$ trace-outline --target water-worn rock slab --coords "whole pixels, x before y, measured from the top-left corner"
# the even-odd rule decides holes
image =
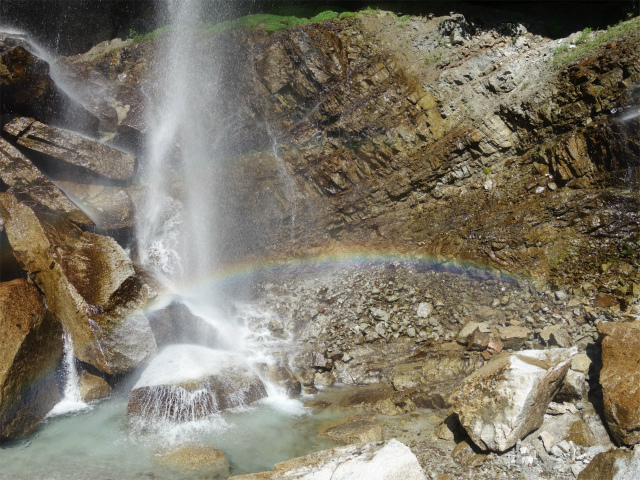
[[[461,386],[452,393],[450,400],[454,412],[458,414],[460,422],[476,445],[483,449],[498,451],[504,451],[514,445],[518,440],[542,425],[546,408],[561,386],[562,381],[570,366],[572,356],[577,353],[577,349],[552,349],[550,350],[529,350],[510,355],[506,354],[499,355],[486,365],[466,378]]]
[[[392,439],[387,442],[370,443],[363,446],[352,445],[314,453],[275,464],[273,471],[232,477],[228,480],[276,480],[281,479],[316,480],[426,480],[426,477],[415,456],[407,446],[396,440]]]
[[[19,117],[6,124],[3,130],[18,137],[16,143],[22,146],[45,155],[52,160],[60,162],[69,166],[80,167],[92,173],[111,180],[127,181],[132,179],[136,168],[136,161],[135,156],[81,136],[69,131],[47,125],[36,120]]]
[[[605,337],[602,342],[602,368],[600,374],[600,383],[602,387],[606,422],[616,443],[629,445],[640,443],[640,322],[629,323],[603,322],[598,325],[598,332]]]
[[[25,280],[19,279],[8,282],[0,283],[0,439],[17,438],[32,432],[56,403],[61,399],[54,377],[54,372],[62,356],[62,326],[46,308],[36,288]]]
[[[198,475],[207,478],[227,478],[229,474],[230,465],[228,460],[222,451],[213,447],[198,445],[187,445],[176,450],[155,456],[155,460],[164,467],[191,476]]]
[[[12,192],[17,196],[43,206],[54,212],[61,214],[73,221],[88,225],[93,223],[83,212],[26,157],[19,152],[16,148],[4,139],[0,137],[0,178],[4,184],[12,188]]]
[[[122,248],[111,238],[83,231],[70,222],[55,216],[42,215],[39,219],[30,208],[21,204],[11,193],[2,193],[0,197],[0,210],[11,247],[21,267],[27,271],[46,297],[49,309],[61,320],[72,337],[76,358],[91,365],[108,374],[116,374],[130,370],[156,351],[156,344],[148,322],[141,309],[146,301],[146,294],[136,277],[130,260]]]
[[[360,414],[358,415],[353,415],[337,425],[323,427],[318,431],[321,435],[338,441],[344,444],[363,443],[377,442],[382,440],[382,427],[377,421],[375,415],[369,414]]]
[[[127,414],[151,418],[157,418],[180,421],[203,417],[216,412],[251,403],[267,395],[265,388],[256,373],[249,368],[242,355],[219,350],[214,350],[199,346],[182,344],[168,346],[149,364],[131,392],[127,408]]]

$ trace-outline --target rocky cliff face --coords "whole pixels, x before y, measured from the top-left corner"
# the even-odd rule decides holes
[[[280,255],[311,253],[318,250],[363,247],[470,260],[579,287],[594,283],[607,292],[626,288],[630,276],[615,270],[635,255],[638,240],[637,213],[638,119],[633,112],[637,109],[640,67],[636,32],[590,50],[580,63],[559,69],[557,48],[575,46],[578,35],[557,42],[528,32],[523,26],[487,21],[482,29],[460,15],[430,19],[417,16],[404,22],[383,13],[292,28],[267,36],[257,32],[228,32],[214,41],[230,50],[233,61],[220,62],[225,97],[215,107],[235,120],[224,142],[228,163],[221,169],[222,185],[235,185],[220,195],[227,200],[230,230],[227,245],[237,254]],[[153,95],[153,43],[145,42],[112,49],[101,55],[75,56],[69,61],[77,71],[126,82]],[[598,273],[603,263],[612,270],[605,283]],[[201,49],[212,49],[214,39],[204,38]],[[238,236],[252,238],[238,249]]]

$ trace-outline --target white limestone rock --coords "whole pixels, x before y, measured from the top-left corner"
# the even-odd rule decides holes
[[[273,471],[232,477],[228,480],[278,479],[319,480],[426,480],[426,477],[415,456],[408,447],[395,439],[391,439],[387,442],[379,442],[362,445],[351,445],[318,452],[286,461],[276,464]]]
[[[570,349],[530,350],[516,353],[499,355],[486,365],[466,378],[461,385],[452,394],[449,400],[462,425],[476,445],[485,450],[505,451],[530,432],[540,427],[543,423],[545,410],[560,388],[564,377],[571,364],[571,359],[577,352],[576,348]]]

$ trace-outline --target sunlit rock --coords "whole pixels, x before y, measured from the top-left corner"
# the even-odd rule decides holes
[[[141,309],[146,301],[145,290],[136,277],[130,260],[122,248],[111,238],[83,231],[70,222],[56,216],[42,215],[39,219],[30,208],[20,203],[9,193],[2,193],[0,197],[0,208],[10,245],[20,265],[31,277],[44,294],[49,308],[63,323],[72,337],[76,358],[91,365],[108,374],[116,374],[131,370],[156,351],[156,344],[148,322]]]
[[[426,476],[415,456],[408,447],[395,439],[384,442],[371,443],[363,445],[351,445],[314,453],[275,464],[273,471],[232,477],[228,480],[270,480],[294,478],[298,480],[392,480],[396,479],[409,480],[426,480]]]
[[[21,437],[33,431],[51,409],[60,399],[60,394],[54,378],[54,372],[62,356],[62,326],[46,308],[37,289],[26,281],[19,279],[8,282],[0,283],[0,440]]]
[[[21,117],[13,120],[3,127],[5,131],[18,137],[16,143],[24,147],[44,155],[58,164],[61,168],[79,167],[84,173],[96,175],[110,180],[125,181],[131,180],[136,170],[136,160],[134,156],[69,131],[47,125],[38,121]]]
[[[460,422],[476,445],[483,449],[498,451],[505,451],[527,434],[539,427],[543,422],[545,410],[560,388],[564,377],[570,367],[571,359],[578,351],[573,349],[529,350],[513,354],[501,354],[486,365],[466,378],[460,386],[451,395],[452,410],[458,415]]]
[[[630,480],[640,478],[640,452],[636,447],[632,450],[617,450],[615,449],[597,454],[591,461],[584,470],[581,471],[577,478],[579,480]]]
[[[229,476],[230,464],[224,453],[220,450],[209,446],[193,445],[186,445],[175,450],[158,454],[154,457],[155,461],[167,469],[178,472],[182,475],[196,476],[199,478],[226,478]]]
[[[93,224],[92,220],[83,212],[27,158],[12,145],[0,137],[0,178],[2,182],[12,189],[12,193],[19,198],[33,202],[66,217],[75,222],[88,225]]]
[[[602,368],[600,372],[600,382],[603,394],[605,419],[615,441],[619,444],[636,444],[640,442],[640,322],[629,323],[611,322],[598,323],[598,332],[605,337],[602,341]]]
[[[375,417],[375,415],[369,414],[359,414],[350,417],[336,425],[326,426],[319,429],[320,435],[331,438],[344,444],[363,443],[376,442],[382,440],[382,427]]]
[[[179,421],[185,421],[201,418],[223,410],[252,403],[267,395],[265,388],[256,373],[249,367],[241,354],[218,350],[214,350],[194,345],[173,345],[164,349],[147,367],[131,392],[127,408],[127,414],[151,418]]]

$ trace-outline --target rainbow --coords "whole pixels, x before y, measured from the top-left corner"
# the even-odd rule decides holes
[[[294,256],[274,258],[250,258],[235,262],[225,264],[210,275],[192,282],[173,286],[173,294],[183,296],[191,296],[204,289],[222,289],[244,284],[261,275],[267,276],[288,275],[318,273],[343,269],[364,268],[387,265],[408,266],[420,271],[431,270],[473,275],[485,278],[519,282],[528,280],[525,276],[502,270],[490,265],[461,259],[443,258],[436,255],[400,253],[396,251],[384,251],[370,248],[354,247]]]

